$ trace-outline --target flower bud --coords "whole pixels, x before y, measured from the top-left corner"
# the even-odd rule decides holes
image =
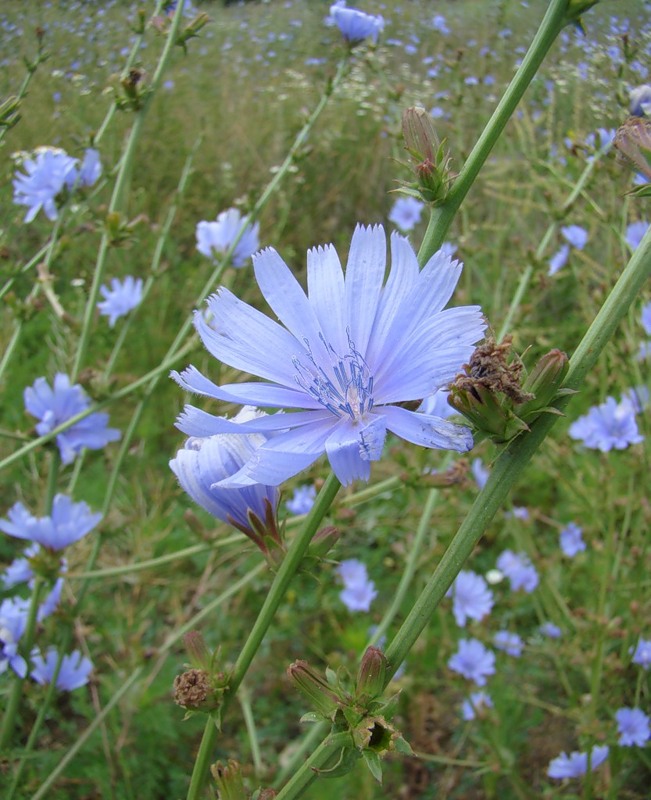
[[[308,699],[317,712],[327,718],[332,719],[339,706],[339,697],[329,684],[304,660],[297,660],[287,668],[287,673],[298,688]]]
[[[541,357],[532,369],[524,383],[523,388],[532,394],[533,398],[517,406],[517,414],[523,418],[533,413],[549,407],[557,396],[569,368],[569,361],[567,355],[558,349],[553,349]]]
[[[421,107],[410,107],[403,112],[402,127],[406,150],[410,154],[417,182],[406,184],[400,192],[421,199],[425,202],[437,205],[441,204],[445,199],[451,179],[449,168],[449,154],[445,151],[444,144],[439,141],[431,115]]]
[[[311,541],[308,550],[308,556],[316,558],[322,558],[326,556],[339,539],[341,535],[339,529],[333,526],[326,526],[318,531]]]
[[[220,762],[213,764],[210,769],[217,786],[219,800],[248,800],[249,796],[246,791],[244,786],[240,764],[231,758],[225,766]]]
[[[371,646],[365,652],[362,658],[358,673],[355,695],[360,702],[366,702],[376,697],[382,693],[385,687],[385,678],[386,674],[387,660],[384,654],[379,648]]]
[[[211,668],[212,656],[205,642],[201,633],[197,631],[191,631],[183,636],[184,644],[192,665],[202,670],[207,671]]]
[[[424,108],[416,106],[405,109],[402,116],[402,131],[406,149],[419,162],[434,161],[434,156],[440,145],[432,117]]]

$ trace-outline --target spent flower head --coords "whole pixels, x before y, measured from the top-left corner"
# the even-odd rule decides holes
[[[126,315],[132,310],[139,305],[142,299],[143,285],[142,279],[128,276],[122,281],[116,278],[111,279],[110,288],[104,285],[99,288],[104,299],[96,304],[101,315],[109,317],[109,327],[113,328],[118,318]]]

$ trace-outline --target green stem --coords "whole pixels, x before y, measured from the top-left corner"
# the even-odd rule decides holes
[[[262,776],[263,766],[254,715],[252,710],[250,693],[243,682],[237,695],[242,712],[249,740],[254,769],[256,777]]]
[[[280,566],[251,631],[236,661],[229,681],[228,692],[224,699],[222,712],[237,691],[249,668],[270,626],[292,578],[302,563],[303,557],[321,522],[328,511],[340,487],[340,483],[331,472],[321,489],[310,512],[307,517],[301,530],[293,540]],[[204,759],[195,763],[187,800],[198,800],[208,771],[208,762]],[[211,751],[217,735],[217,728],[210,718],[206,725],[201,747]]]
[[[346,732],[328,735],[310,757],[276,796],[274,800],[291,800],[300,796],[303,792],[318,776],[318,771],[327,766],[339,749],[351,747],[351,734]]]
[[[442,205],[432,209],[431,217],[418,254],[420,264],[424,265],[441,246],[452,221],[461,204],[525,92],[566,21],[567,0],[551,0],[540,26],[521,64],[454,183]]]

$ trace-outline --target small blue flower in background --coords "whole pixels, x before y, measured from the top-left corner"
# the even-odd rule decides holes
[[[555,254],[550,258],[549,264],[548,275],[553,275],[566,265],[569,258],[570,248],[569,244],[563,244]]]
[[[483,489],[490,475],[490,470],[485,466],[480,458],[477,458],[472,461],[471,467],[471,471],[477,485],[480,490]]]
[[[93,148],[88,148],[85,152],[82,162],[79,168],[75,170],[74,179],[71,181],[69,177],[67,182],[70,189],[74,185],[86,187],[93,186],[101,176],[102,170],[99,152]]]
[[[40,545],[34,543],[23,551],[23,556],[14,560],[0,576],[0,580],[5,588],[9,589],[24,583],[32,590],[34,583],[34,574],[29,560],[39,555],[41,550]],[[40,622],[49,616],[55,611],[59,604],[63,587],[63,578],[58,577],[52,588],[40,605],[37,614],[37,620]],[[67,570],[67,559],[61,558],[59,572],[64,574]]]
[[[116,278],[111,279],[110,288],[105,285],[100,287],[100,292],[104,299],[96,304],[101,315],[109,317],[109,327],[113,328],[118,318],[126,315],[133,309],[139,305],[142,299],[143,285],[142,279],[135,279],[131,276],[127,276],[122,282]]]
[[[574,751],[568,756],[564,751],[557,757],[551,760],[547,770],[547,774],[550,778],[557,779],[579,778],[586,774],[588,767],[588,752],[582,752]],[[604,745],[602,746],[594,746],[590,752],[590,763],[591,771],[593,771],[607,759],[609,752],[608,746]]]
[[[495,654],[489,650],[477,639],[461,639],[458,644],[458,650],[448,661],[448,667],[479,686],[485,686],[488,676],[495,674]]]
[[[431,24],[432,28],[437,31],[443,35],[449,35],[451,31],[447,25],[445,17],[441,14],[437,14],[432,18]]]
[[[75,650],[71,654],[63,656],[59,673],[56,680],[56,688],[63,691],[72,691],[83,686],[88,683],[89,676],[93,668],[92,662],[80,652]],[[32,651],[32,660],[33,668],[30,676],[38,683],[42,685],[51,683],[59,657],[56,648],[51,647],[47,651],[44,659],[38,650]]]
[[[400,197],[395,202],[389,214],[388,219],[396,225],[402,232],[410,232],[420,221],[424,207],[424,203],[413,197]]]
[[[59,494],[54,497],[51,516],[37,517],[30,514],[22,503],[18,502],[8,512],[8,520],[0,518],[0,530],[11,536],[37,543],[46,549],[54,551],[61,550],[79,540],[97,525],[102,518],[101,513],[91,513],[88,505],[84,502],[74,503],[67,495]]]
[[[631,401],[625,398],[618,404],[614,398],[608,397],[605,402],[590,409],[588,413],[578,418],[570,427],[568,433],[572,439],[582,442],[584,446],[604,452],[608,452],[613,449],[621,450],[643,441],[644,437],[639,432],[635,416],[635,409]]]
[[[646,640],[640,637],[636,646],[629,649],[629,652],[632,656],[632,662],[643,667],[644,670],[648,670],[651,666],[651,640]]]
[[[632,89],[629,94],[630,104],[629,110],[631,115],[639,117],[651,116],[651,85],[644,84]]]
[[[480,620],[490,613],[494,602],[493,595],[483,577],[471,571],[461,571],[450,588],[447,594],[453,598],[453,613],[458,626],[464,627],[468,619]]]
[[[483,691],[478,691],[470,694],[469,698],[463,701],[461,708],[462,718],[466,721],[473,721],[479,713],[480,717],[485,709],[493,707],[493,703],[489,695]]]
[[[303,515],[309,513],[314,504],[316,496],[316,487],[313,485],[302,485],[294,490],[293,497],[285,503],[289,512],[296,515]]]
[[[13,181],[14,193],[13,200],[15,204],[28,206],[28,210],[23,222],[30,223],[35,217],[41,208],[48,219],[52,221],[58,218],[58,212],[55,200],[57,196],[68,184],[70,177],[75,175],[77,162],[63,151],[47,148],[36,153],[35,157],[26,159],[22,166],[27,174],[17,173]]]
[[[559,540],[560,548],[565,555],[572,558],[579,553],[586,550],[586,544],[582,538],[582,529],[572,521],[560,531]]]
[[[523,641],[519,635],[506,630],[501,630],[494,635],[493,642],[496,648],[503,651],[516,658],[521,656],[524,645]]]
[[[269,507],[275,512],[280,497],[277,487],[259,484],[252,484],[242,488],[222,488],[219,483],[237,472],[266,440],[266,436],[259,434],[240,436],[229,434],[218,434],[207,437],[193,437],[188,439],[169,464],[184,491],[199,505],[219,520],[231,524],[246,532],[252,531],[248,513],[252,513],[260,520],[266,520]],[[251,407],[245,406],[232,421],[237,424],[267,416]]]
[[[548,638],[554,639],[558,639],[562,637],[562,632],[560,627],[553,623],[548,621],[544,623],[539,626],[539,630],[541,634]]]
[[[352,45],[362,42],[366,39],[370,39],[373,43],[377,43],[378,37],[384,27],[384,18],[380,15],[371,15],[352,8],[347,8],[341,4],[335,4],[330,7],[330,15],[326,20],[326,24],[336,25],[347,42]]]
[[[649,227],[649,223],[645,221],[639,221],[628,224],[626,231],[625,238],[628,245],[632,251],[635,251],[641,242]]]
[[[244,232],[233,252],[231,262],[233,267],[238,268],[242,267],[247,261],[259,248],[259,222],[252,225],[248,224],[248,217],[242,217],[238,209],[232,208],[222,212],[217,216],[216,221],[202,221],[198,223],[196,230],[197,250],[202,254],[214,260],[225,253],[243,228]]]
[[[377,594],[374,582],[368,578],[367,568],[362,562],[356,559],[349,559],[340,563],[337,568],[337,572],[345,588],[338,595],[349,611],[360,611],[369,612],[371,603]]]
[[[446,389],[441,389],[424,399],[418,408],[418,412],[427,415],[434,416],[446,419],[458,413],[448,402],[449,391]]]
[[[504,515],[507,519],[511,518],[516,519],[523,521],[529,520],[530,514],[527,508],[518,506],[514,506],[509,510],[505,511]]]
[[[183,389],[227,402],[300,409],[290,413],[279,413],[241,425],[187,406],[176,425],[189,436],[206,436],[217,433],[275,432],[245,467],[222,486],[241,486],[250,483],[280,484],[310,465],[325,452],[336,475],[343,485],[370,478],[370,462],[381,458],[387,431],[421,446],[465,452],[473,446],[470,429],[398,406],[399,402],[424,398],[450,383],[474,351],[474,344],[483,337],[485,325],[479,306],[444,309],[458,281],[462,266],[437,252],[421,270],[415,253],[406,238],[394,233],[391,237],[392,268],[385,285],[386,240],[382,226],[355,228],[345,275],[332,245],[307,251],[307,295],[277,252],[270,247],[255,255],[254,267],[257,283],[281,325],[238,299],[224,287],[209,299],[210,323],[199,313],[195,314],[195,327],[211,355],[232,367],[263,378],[263,382],[245,382],[219,387],[193,367],[173,376]]]
[[[641,319],[640,317],[641,324],[647,334],[647,335],[651,335],[651,301],[643,306],[641,313]]]
[[[439,252],[447,257],[452,258],[456,253],[458,249],[457,245],[450,242],[443,242]]]
[[[618,727],[619,738],[618,743],[622,746],[636,746],[643,747],[651,737],[650,722],[649,718],[640,708],[633,708],[623,707],[616,711],[615,716]]]
[[[515,553],[510,550],[505,550],[499,557],[497,561],[497,568],[509,579],[512,591],[517,591],[521,589],[527,593],[531,593],[538,585],[539,579],[537,572],[528,557],[525,553]]]
[[[62,373],[56,373],[52,388],[44,377],[38,378],[33,385],[24,389],[24,399],[26,411],[41,421],[34,427],[39,435],[44,435],[78,414],[86,410],[90,405],[90,400],[83,389],[79,384],[71,385],[68,376]],[[106,428],[109,418],[108,414],[97,412],[89,415],[55,437],[63,464],[69,464],[83,448],[95,450],[103,448],[107,443],[118,440],[121,434],[117,429]]]
[[[561,228],[561,233],[562,235],[570,246],[580,250],[584,248],[588,240],[589,236],[588,232],[582,227],[578,225],[570,225]]]
[[[18,643],[25,630],[28,614],[29,602],[18,598],[7,598],[0,603],[0,675],[10,668],[20,677],[24,678],[27,673],[27,665],[24,658],[18,652]]]

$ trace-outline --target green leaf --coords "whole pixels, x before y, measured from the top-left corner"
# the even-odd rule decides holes
[[[380,758],[378,754],[371,750],[364,750],[362,753],[366,765],[374,778],[381,784],[382,782],[382,768]]]

